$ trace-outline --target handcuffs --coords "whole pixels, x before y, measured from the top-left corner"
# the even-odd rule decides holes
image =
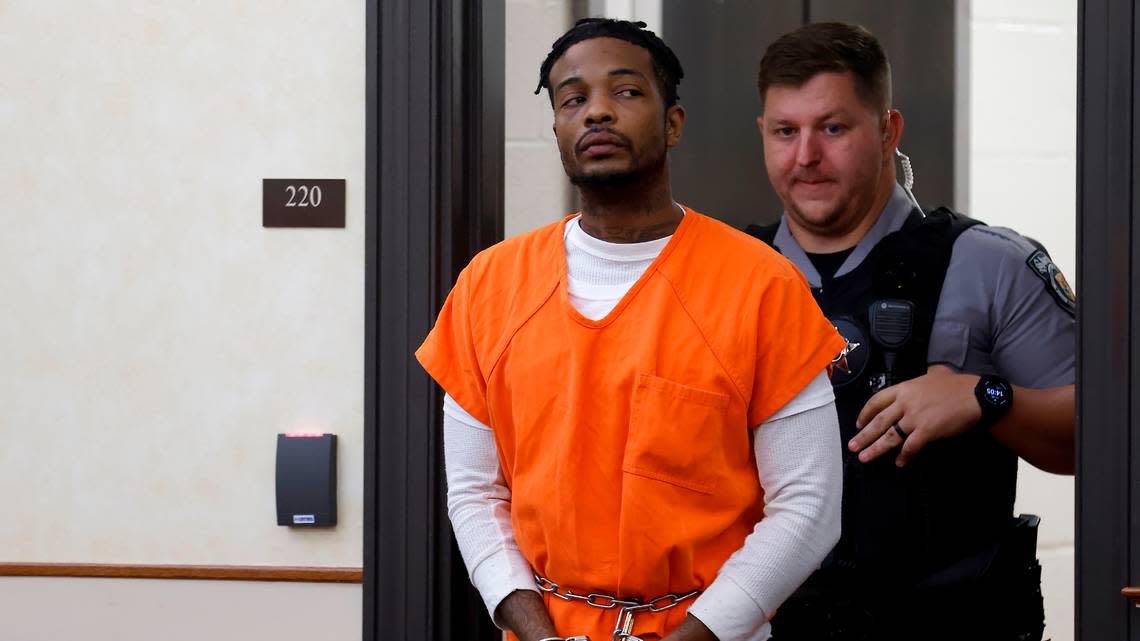
[[[563,601],[577,601],[598,609],[612,609],[619,606],[617,622],[609,641],[644,641],[633,633],[634,615],[645,612],[661,612],[675,607],[699,594],[700,590],[694,590],[684,594],[667,594],[643,603],[638,600],[623,600],[609,595],[597,593],[577,594],[569,589],[559,593],[559,585],[536,574],[534,578],[539,590]],[[591,641],[586,634],[568,637],[548,637],[538,641]]]

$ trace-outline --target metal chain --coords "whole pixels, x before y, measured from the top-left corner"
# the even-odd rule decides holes
[[[614,630],[611,641],[642,641],[631,633],[633,624],[633,615],[646,612],[656,613],[671,609],[699,594],[699,589],[682,594],[668,593],[644,603],[638,600],[623,600],[613,596],[599,593],[579,594],[568,588],[560,592],[561,586],[553,581],[535,574],[534,578],[539,590],[563,601],[583,603],[595,608],[607,610],[620,607],[617,624]]]
[[[641,601],[631,600],[621,600],[609,595],[596,593],[586,594],[577,594],[567,588],[564,593],[559,591],[560,585],[536,574],[534,577],[539,590],[565,601],[578,601],[599,609],[612,609],[619,606],[628,607],[641,605]]]

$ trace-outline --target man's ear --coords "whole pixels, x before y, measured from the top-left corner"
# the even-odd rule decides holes
[[[762,138],[763,137],[764,129],[764,119],[763,115],[759,115],[756,119],[758,130]]]
[[[900,142],[904,127],[904,120],[902,114],[897,110],[891,109],[887,111],[882,139],[882,151],[892,158]]]
[[[666,134],[666,144],[667,148],[671,148],[677,145],[680,141],[682,136],[686,114],[684,108],[680,104],[675,104],[667,109],[665,116]]]

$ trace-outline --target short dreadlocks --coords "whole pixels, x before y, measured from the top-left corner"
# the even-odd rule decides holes
[[[582,18],[573,27],[555,41],[550,52],[541,65],[539,83],[535,95],[545,88],[550,91],[549,73],[552,67],[572,45],[586,40],[605,37],[619,39],[646,49],[651,55],[654,71],[667,109],[676,104],[679,98],[677,87],[684,74],[681,64],[671,49],[653,32],[645,28],[647,23],[604,18]]]

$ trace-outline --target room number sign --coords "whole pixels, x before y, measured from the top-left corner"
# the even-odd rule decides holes
[[[345,179],[263,179],[263,227],[296,227],[345,228]]]

